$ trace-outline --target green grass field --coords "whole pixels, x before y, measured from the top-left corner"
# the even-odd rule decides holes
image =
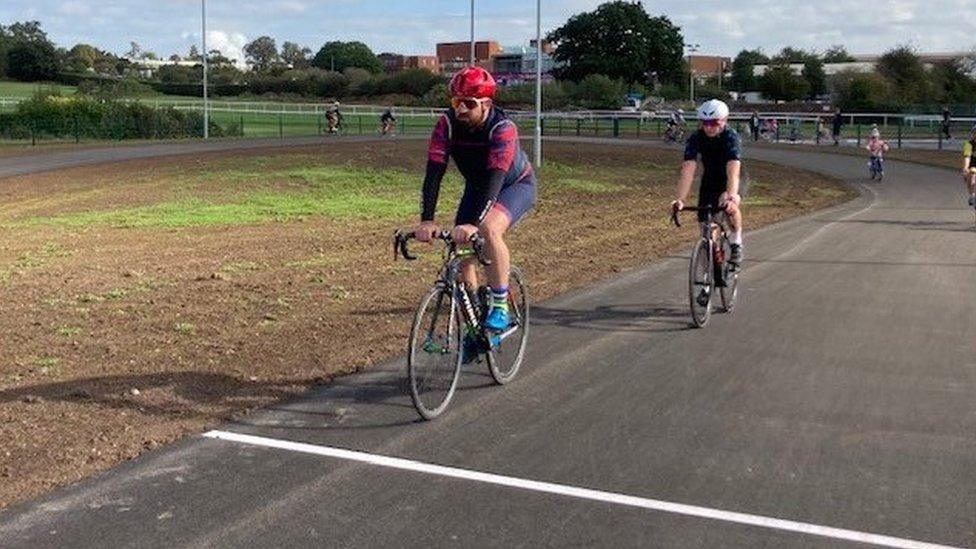
[[[47,91],[56,90],[63,95],[70,95],[76,93],[76,88],[72,86],[68,86],[57,84],[33,83],[6,81],[0,81],[0,97],[11,97],[22,98],[29,97],[39,90]]]

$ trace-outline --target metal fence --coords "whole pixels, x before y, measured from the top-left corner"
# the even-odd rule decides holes
[[[325,113],[332,103],[289,103],[216,100],[209,104],[212,134],[226,137],[283,137],[328,135]],[[549,136],[586,136],[649,139],[663,138],[670,112],[588,110],[544,112],[542,134]],[[846,114],[841,139],[843,145],[860,145],[875,125],[895,147],[944,148],[951,145],[945,137],[940,116],[894,113]],[[834,143],[830,132],[833,113],[804,113],[758,112],[760,120],[777,120],[777,129],[763,132],[759,137],[764,141],[784,143]],[[83,142],[99,139],[123,139],[133,134],[125,127],[96,132],[77,121],[60,121],[57,128],[49,128],[39,123],[27,124],[18,135],[0,136],[0,141],[30,142],[53,141]],[[378,133],[380,129],[379,117],[388,106],[376,105],[342,104],[344,121],[340,134],[366,135]],[[429,133],[444,108],[394,107],[398,121],[396,131],[401,134]],[[180,110],[203,111],[203,102],[199,100],[162,99],[135,100],[157,108],[170,107]],[[528,136],[534,132],[534,112],[521,110],[508,110],[509,114],[518,121],[522,134]],[[954,117],[948,133],[956,138],[967,134],[976,117]],[[746,139],[750,138],[748,122],[752,112],[737,112],[730,115],[731,123]],[[161,130],[143,128],[141,135],[146,139],[165,139],[172,136]],[[13,110],[22,98],[0,97],[0,110]],[[817,131],[818,119],[827,129],[826,135]],[[202,124],[197,133],[202,136]]]

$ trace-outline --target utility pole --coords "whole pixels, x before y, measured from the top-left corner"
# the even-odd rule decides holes
[[[472,66],[475,64],[475,27],[474,4],[474,0],[470,0],[470,57],[469,61]]]
[[[686,43],[684,46],[688,53],[689,68],[690,76],[690,100],[693,106],[695,102],[694,85],[694,67],[692,58],[692,54],[698,52],[700,48],[700,44],[695,43],[693,44]]]
[[[204,122],[203,135],[204,139],[209,139],[209,112],[208,89],[208,54],[206,38],[206,0],[201,0],[202,4],[202,38],[203,82],[203,115]]]
[[[541,113],[542,105],[542,53],[541,30],[541,0],[537,0],[537,24],[536,47],[537,51],[536,60],[536,109],[534,159],[536,168],[542,167],[542,117]]]

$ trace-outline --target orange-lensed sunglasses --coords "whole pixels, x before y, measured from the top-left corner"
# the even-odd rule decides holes
[[[488,98],[466,98],[452,97],[451,100],[452,107],[456,109],[460,107],[458,106],[464,105],[465,109],[472,110],[478,107],[479,105],[488,100]]]

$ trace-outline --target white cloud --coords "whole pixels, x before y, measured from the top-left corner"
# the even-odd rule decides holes
[[[272,4],[272,8],[278,11],[293,14],[306,12],[307,6],[305,2],[294,0],[285,0],[283,1],[279,1]]]
[[[228,32],[220,30],[208,30],[207,35],[207,46],[208,50],[219,50],[226,57],[236,61],[236,65],[240,68],[244,68],[245,64],[244,47],[248,41],[244,34],[237,32]]]
[[[91,9],[85,2],[76,0],[71,0],[61,4],[58,8],[58,13],[71,16],[85,16],[91,14]]]

